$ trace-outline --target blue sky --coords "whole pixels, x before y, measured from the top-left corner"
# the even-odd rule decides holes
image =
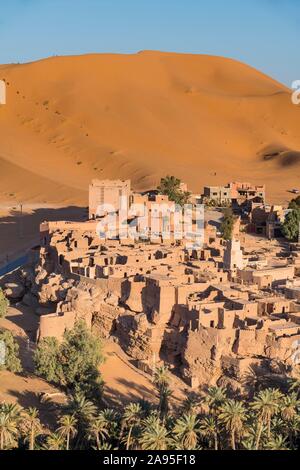
[[[218,55],[234,58],[253,66],[290,86],[293,80],[300,79],[300,56],[299,52],[300,36],[300,0],[109,0],[9,0],[0,2],[0,63],[25,62],[53,55],[81,54],[91,52],[109,52],[132,53],[146,49]]]

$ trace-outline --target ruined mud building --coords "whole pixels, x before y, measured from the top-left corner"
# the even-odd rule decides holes
[[[188,249],[183,240],[140,240],[112,239],[100,240],[96,233],[97,219],[81,223],[63,222],[46,222],[41,225],[41,243],[39,263],[36,267],[32,295],[37,301],[40,322],[38,340],[48,336],[61,338],[66,328],[72,327],[77,318],[82,318],[102,338],[114,336],[129,356],[136,360],[137,366],[149,372],[158,362],[163,361],[179,370],[183,378],[193,387],[214,383],[226,384],[235,389],[243,389],[243,378],[251,369],[267,374],[281,376],[291,371],[295,364],[295,346],[300,339],[300,252],[298,245],[287,245],[285,257],[279,252],[283,249],[275,244],[259,252],[252,242],[251,236],[234,231],[233,240],[226,242],[218,235],[215,227],[205,222],[204,243],[201,248]],[[143,198],[147,204],[147,196],[128,194],[133,200]]]

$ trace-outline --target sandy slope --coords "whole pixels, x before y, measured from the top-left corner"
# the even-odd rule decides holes
[[[150,52],[144,52],[134,55],[90,55],[75,57],[55,57],[28,64],[0,66],[0,78],[7,81],[7,105],[0,107],[0,203],[24,202],[74,204],[86,204],[86,188],[91,177],[131,177],[136,188],[146,188],[156,184],[161,176],[171,172],[187,181],[194,192],[201,192],[204,184],[222,183],[235,179],[244,179],[259,183],[266,182],[269,197],[273,200],[284,200],[290,198],[287,189],[300,186],[300,129],[300,108],[292,104],[289,90],[272,79],[241,63],[217,57]]]

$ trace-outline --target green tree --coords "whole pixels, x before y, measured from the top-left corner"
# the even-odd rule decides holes
[[[170,377],[169,370],[167,366],[163,365],[164,366],[157,367],[154,372],[154,380],[153,378],[154,383],[157,387],[159,389],[163,388],[168,386],[170,382]]]
[[[7,312],[9,304],[8,300],[5,296],[2,289],[0,287],[0,318],[4,318],[7,314]]]
[[[1,405],[0,412],[0,450],[12,448],[16,446],[17,442],[16,440],[18,436],[19,432],[17,424],[17,420],[11,413],[9,409]]]
[[[177,204],[182,206],[188,203],[190,198],[191,193],[186,191],[182,191],[180,187],[181,183],[181,180],[173,176],[167,176],[161,179],[160,184],[157,189],[162,194],[168,196],[170,200],[175,202]]]
[[[84,321],[80,321],[75,324],[74,329],[65,331],[63,340],[60,345],[55,338],[46,338],[40,342],[35,353],[35,370],[36,374],[62,387],[68,392],[72,394],[83,392],[88,398],[99,398],[101,393],[103,384],[99,370],[99,366],[103,361],[102,346],[100,342],[94,335],[90,333]]]
[[[58,384],[63,376],[62,364],[59,361],[59,355],[60,347],[59,343],[57,339],[53,337],[47,337],[41,340],[37,348],[34,356],[35,366],[35,373],[39,376],[45,378],[48,382],[52,382]]]
[[[92,420],[89,426],[88,431],[88,436],[90,440],[95,441],[97,446],[97,450],[100,450],[102,445],[104,444],[106,438],[108,437],[109,433],[106,419],[102,416],[104,415],[100,415],[100,416],[93,419]]]
[[[169,407],[169,400],[172,394],[172,393],[169,387],[170,379],[169,368],[164,365],[155,369],[154,373],[154,377],[153,381],[157,388],[159,393],[159,407],[161,419],[162,418],[167,415]]]
[[[0,345],[4,343],[4,348],[3,352],[4,358],[4,364],[0,365],[0,370],[2,369],[10,371],[14,373],[18,373],[22,371],[21,362],[19,356],[19,346],[17,342],[14,338],[12,333],[7,330],[0,330]]]
[[[70,396],[68,403],[64,407],[67,413],[71,415],[76,419],[77,425],[77,435],[75,445],[80,448],[85,448],[86,440],[88,436],[87,430],[89,429],[90,423],[94,420],[97,413],[97,408],[93,402],[84,396],[85,395],[81,392],[75,394]]]
[[[155,417],[156,418],[146,419],[143,424],[143,428],[142,435],[140,441],[142,450],[168,450],[170,446],[171,442],[170,436],[168,431],[164,425],[160,422],[159,418]]]
[[[132,435],[133,429],[140,425],[142,419],[144,414],[143,410],[140,404],[138,403],[130,403],[130,404],[126,406],[124,411],[123,418],[123,424],[122,428],[128,429],[128,433],[126,439],[126,450],[129,450],[131,446]]]
[[[215,416],[208,415],[210,416],[204,416],[200,424],[200,432],[203,437],[208,441],[208,445],[211,446],[213,442],[214,450],[218,450],[218,425]]]
[[[297,196],[297,197],[291,200],[288,207],[290,209],[296,209],[300,207],[300,196]]]
[[[288,422],[292,421],[297,415],[297,413],[300,408],[300,401],[297,396],[297,392],[293,392],[283,397],[280,403],[280,407],[281,415],[284,420]]]
[[[190,413],[188,414],[184,414],[182,417],[178,418],[173,429],[173,433],[180,444],[180,448],[186,450],[195,450],[197,446],[198,439],[198,435],[200,434],[199,420],[197,418],[196,414]]]
[[[69,401],[65,407],[67,413],[72,415],[76,419],[78,426],[78,432],[84,433],[86,428],[88,427],[90,421],[96,416],[97,409],[93,402],[86,398],[82,392],[76,394],[70,397]]]
[[[241,402],[234,400],[230,399],[223,404],[220,409],[220,413],[218,417],[219,421],[224,424],[226,431],[230,432],[231,448],[236,451],[236,438],[240,436],[243,432],[244,424],[247,419],[247,415],[246,410],[244,406]]]
[[[56,433],[52,433],[47,437],[46,442],[46,449],[52,451],[56,451],[63,450],[64,441],[62,436],[60,434]]]
[[[74,415],[71,415],[67,414],[62,416],[59,420],[60,427],[57,429],[57,433],[63,438],[65,439],[66,443],[66,450],[70,450],[70,439],[75,437],[77,433],[76,424],[77,426],[77,420]]]
[[[29,407],[24,416],[23,421],[24,426],[28,433],[27,439],[29,443],[29,450],[34,450],[35,446],[36,437],[41,434],[42,430],[42,427],[39,418],[39,414],[37,409],[32,407]]]
[[[271,438],[268,442],[266,446],[266,449],[269,450],[278,451],[289,450],[287,446],[286,437],[285,439],[282,435],[278,435]]]
[[[227,399],[226,390],[224,387],[212,386],[207,388],[207,392],[204,399],[205,402],[208,406],[210,411],[214,415],[218,413],[219,409]]]
[[[235,217],[233,213],[231,208],[225,208],[223,212],[223,218],[220,229],[222,236],[225,240],[230,240],[232,239],[232,235],[235,219]]]
[[[257,420],[257,428],[256,449],[260,449],[259,448],[260,441],[264,425],[268,426],[267,427],[267,433],[268,439],[270,439],[271,431],[271,420],[274,415],[279,411],[280,403],[280,399],[282,399],[282,395],[278,390],[269,388],[258,392],[260,393],[256,396],[251,404],[251,408],[257,413],[258,422]]]
[[[289,384],[289,390],[292,392],[296,392],[297,396],[297,398],[300,398],[300,371],[298,367],[296,370],[296,376],[294,377],[289,378],[288,382]]]
[[[297,207],[290,212],[286,215],[285,220],[282,225],[282,232],[285,237],[290,241],[294,241],[298,240],[299,233],[300,213],[300,207]]]

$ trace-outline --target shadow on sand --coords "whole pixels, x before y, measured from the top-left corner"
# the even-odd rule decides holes
[[[88,217],[88,211],[86,207],[71,206],[59,208],[38,208],[32,209],[30,205],[24,205],[22,211],[16,207],[11,209],[8,215],[0,218],[0,264],[7,264],[22,254],[26,250],[39,242],[39,227],[42,222],[47,221],[65,220],[74,221],[85,221]]]

